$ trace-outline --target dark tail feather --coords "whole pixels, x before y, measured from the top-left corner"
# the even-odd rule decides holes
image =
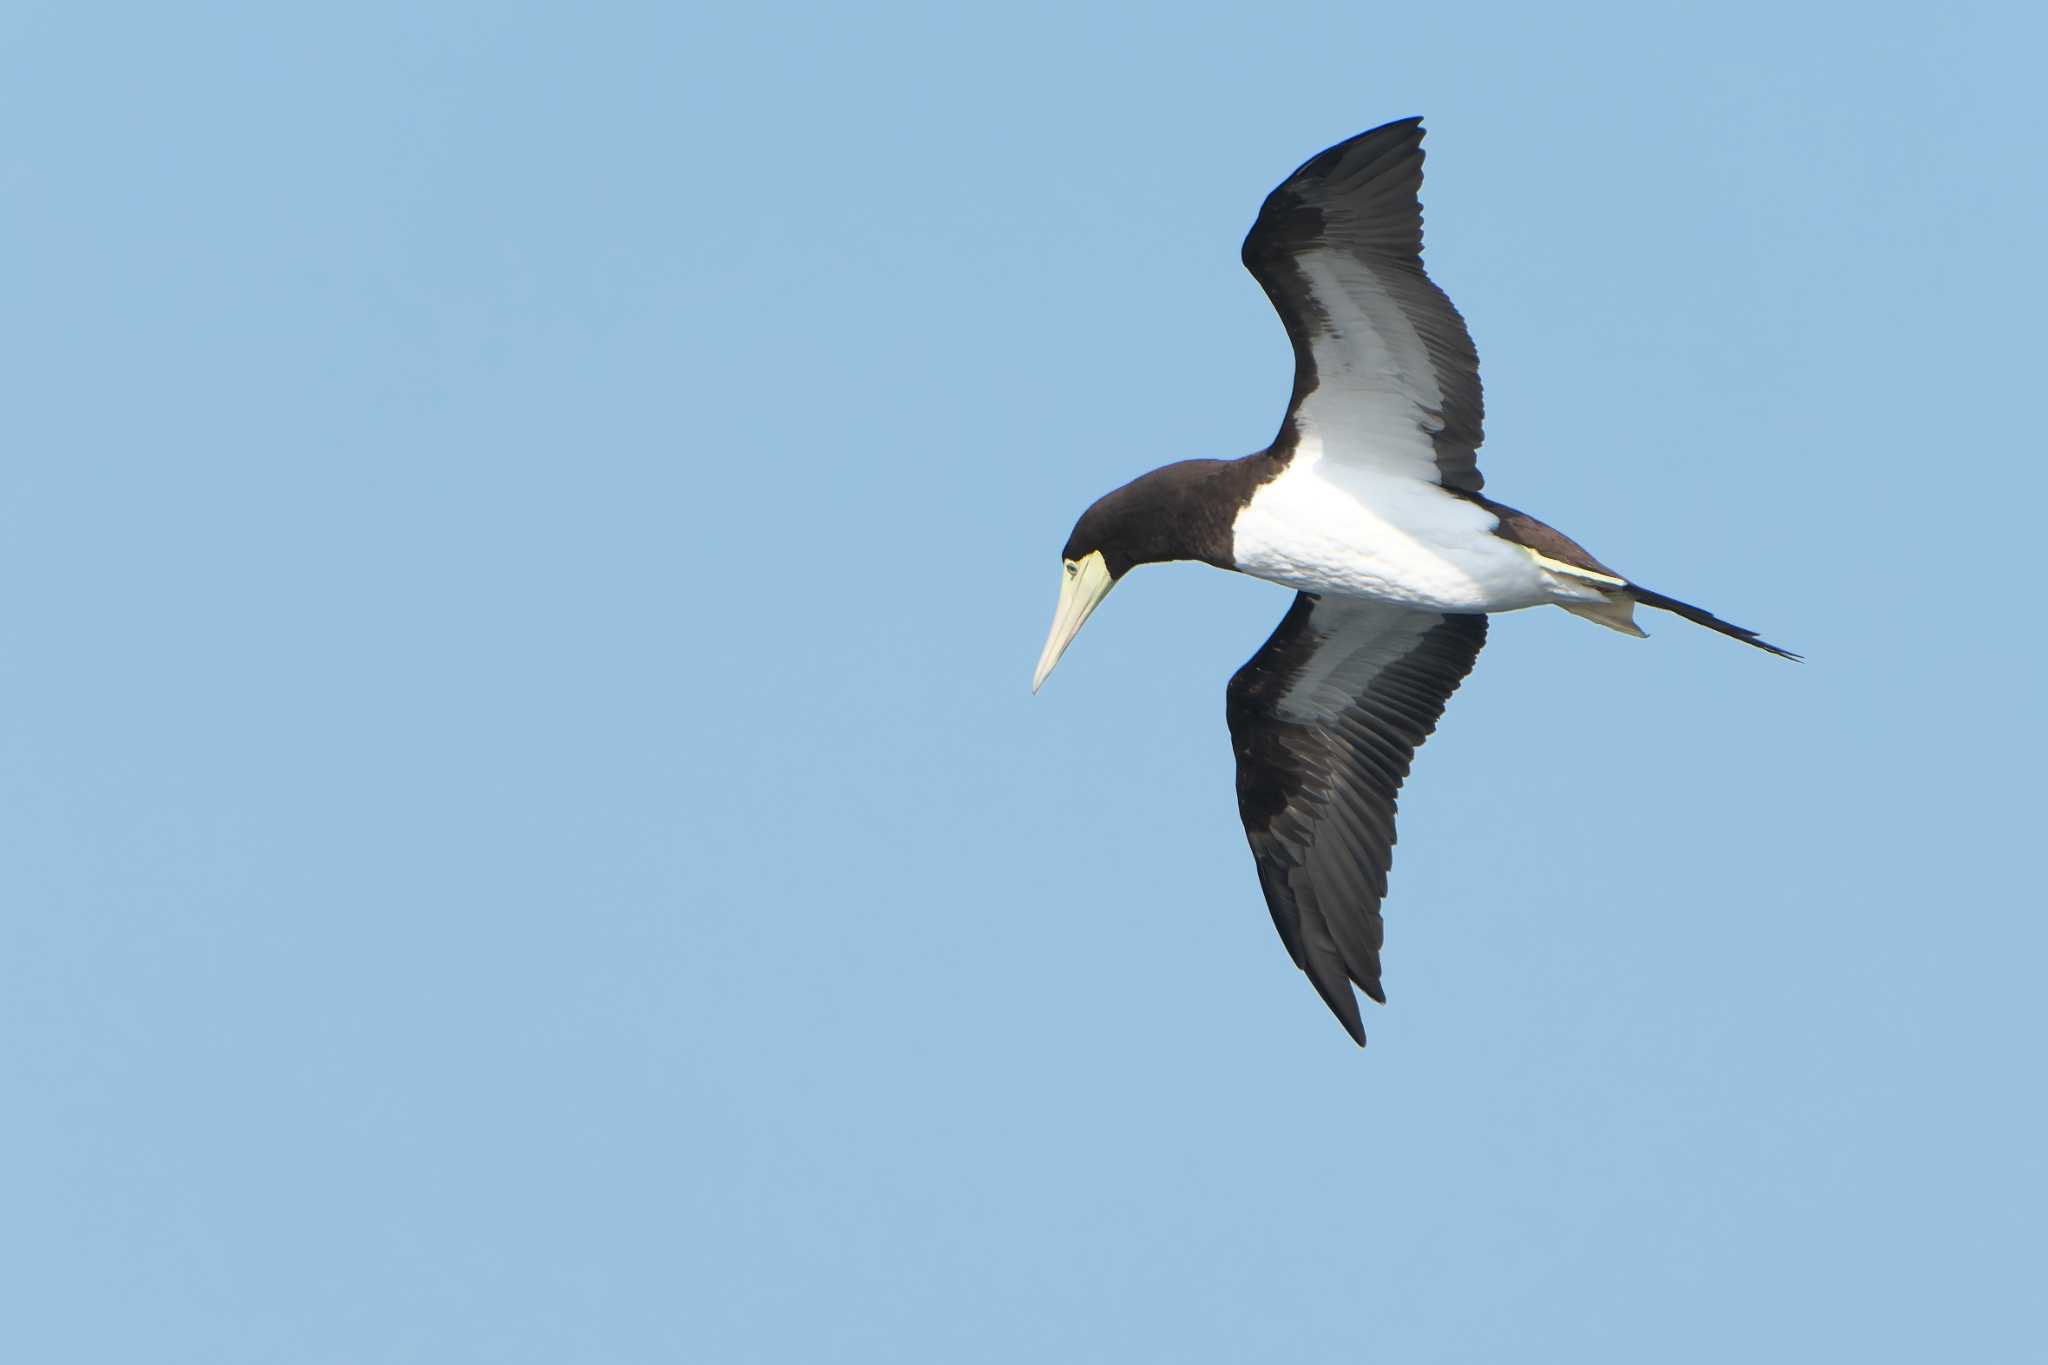
[[[1800,661],[1802,656],[1763,640],[1755,632],[1729,623],[1700,608],[1630,583],[1627,592],[1641,604],[1667,611],[1747,644],[1783,658]]]

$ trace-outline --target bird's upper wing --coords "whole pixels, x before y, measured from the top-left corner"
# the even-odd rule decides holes
[[[1421,261],[1422,217],[1418,196],[1423,162],[1421,120],[1410,118],[1385,125],[1338,144],[1310,159],[1269,195],[1242,248],[1243,261],[1268,294],[1286,327],[1296,359],[1294,391],[1280,441],[1315,439],[1327,458],[1360,463],[1470,492],[1483,486],[1475,453],[1483,438],[1483,402],[1475,349],[1460,313],[1426,275]]]
[[[1294,960],[1358,1043],[1366,1041],[1351,982],[1382,1003],[1380,954],[1384,931],[1380,910],[1395,837],[1396,796],[1415,751],[1434,728],[1448,699],[1472,667],[1486,637],[1486,616],[1414,611],[1355,599],[1321,598],[1303,592],[1263,648],[1231,679],[1227,710],[1236,758],[1240,811],[1274,921]]]

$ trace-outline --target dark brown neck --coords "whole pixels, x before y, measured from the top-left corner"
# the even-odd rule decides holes
[[[1226,569],[1235,567],[1232,555],[1234,520],[1260,486],[1278,474],[1285,463],[1268,451],[1238,460],[1188,460],[1156,469],[1098,499],[1077,525],[1070,547],[1101,551],[1116,577],[1140,564],[1181,560],[1201,561]]]

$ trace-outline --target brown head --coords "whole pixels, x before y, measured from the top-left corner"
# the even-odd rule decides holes
[[[1271,474],[1260,455],[1239,461],[1199,460],[1181,462],[1152,471],[1098,499],[1077,522],[1062,553],[1062,587],[1054,622],[1033,679],[1036,692],[1090,615],[1123,576],[1138,565],[1179,560],[1195,560],[1233,569],[1232,546],[1234,519],[1254,489]]]

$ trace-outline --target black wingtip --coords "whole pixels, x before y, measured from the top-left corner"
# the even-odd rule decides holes
[[[1412,146],[1419,144],[1426,134],[1422,117],[1417,115],[1389,121],[1339,142],[1325,152],[1325,156],[1335,153],[1341,155],[1356,148],[1371,145],[1377,150],[1383,145],[1389,148],[1405,145]]]
[[[1379,166],[1384,158],[1391,164],[1404,159],[1407,153],[1417,151],[1426,134],[1420,115],[1390,121],[1336,142],[1300,164],[1269,197],[1261,216],[1275,208],[1274,198],[1291,189],[1301,193],[1312,193],[1304,184],[1323,181],[1340,165],[1350,163],[1350,173],[1359,173],[1369,167]]]
[[[1367,1045],[1367,1037],[1358,1008],[1347,983],[1343,988],[1344,994],[1344,1004],[1350,1008],[1339,1008],[1335,1002],[1329,1002],[1333,1013],[1356,1044],[1361,1048]]]
[[[1366,1046],[1366,1035],[1357,1002],[1348,978],[1340,975],[1333,980],[1320,977],[1313,971],[1309,971],[1309,977],[1327,1007],[1359,1047]]]

